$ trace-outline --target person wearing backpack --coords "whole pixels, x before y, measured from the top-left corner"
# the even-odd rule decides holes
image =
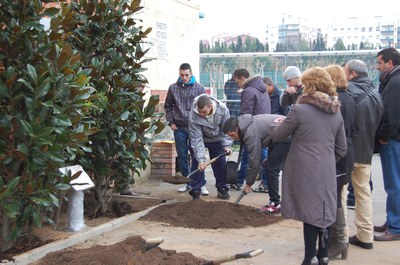
[[[372,194],[369,186],[372,158],[374,149],[374,136],[379,126],[384,110],[382,98],[377,90],[368,76],[368,68],[364,61],[352,59],[345,64],[344,68],[349,86],[347,90],[351,93],[356,104],[355,131],[353,135],[354,161],[354,168],[351,179],[353,185],[355,198],[355,215],[356,235],[349,237],[349,243],[365,249],[373,249],[373,243],[372,200]]]

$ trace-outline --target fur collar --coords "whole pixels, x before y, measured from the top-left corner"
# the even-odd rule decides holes
[[[337,96],[329,97],[326,93],[320,92],[315,92],[315,94],[311,96],[311,95],[304,94],[300,97],[298,98],[297,103],[300,104],[308,104],[312,105],[317,108],[326,113],[336,113],[340,111],[340,107],[341,105],[339,101]]]
[[[261,79],[261,76],[257,75],[253,76],[252,76],[245,80],[245,82],[243,84],[243,88],[247,88],[248,87],[250,82],[252,82],[252,81],[257,79]]]

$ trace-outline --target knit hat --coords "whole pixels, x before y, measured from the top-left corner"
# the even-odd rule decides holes
[[[283,75],[285,81],[295,78],[297,78],[301,77],[301,73],[299,69],[295,66],[288,66],[284,72]]]

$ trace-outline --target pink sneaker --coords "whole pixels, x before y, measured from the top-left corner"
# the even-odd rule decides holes
[[[270,201],[267,205],[264,206],[259,209],[258,210],[258,211],[267,213],[272,214],[276,214],[280,213],[281,206],[279,205],[281,204],[275,204],[275,203]]]

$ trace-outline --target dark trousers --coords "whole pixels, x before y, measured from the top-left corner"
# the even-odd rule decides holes
[[[226,164],[226,157],[224,156],[217,160],[213,163],[211,165],[216,181],[215,187],[219,190],[222,189],[227,189],[224,172]],[[193,191],[200,191],[201,187],[205,184],[205,175],[204,171],[200,171],[191,176],[192,182],[191,180],[190,185]],[[220,141],[218,142],[205,143],[205,147],[207,148],[209,152],[210,160],[225,152],[222,145]],[[198,162],[196,158],[193,159],[192,167],[198,168]]]
[[[305,259],[311,259],[317,255],[318,259],[325,257],[328,257],[329,240],[330,234],[330,227],[325,229],[311,225],[312,224],[303,223],[303,232],[305,248]],[[317,241],[318,239],[318,253],[316,247]]]
[[[275,143],[269,147],[269,155],[267,161],[264,166],[265,166],[265,171],[267,176],[269,192],[269,196],[270,200],[276,204],[280,204],[279,183],[279,174],[282,168],[283,163],[287,155],[290,148],[291,140],[290,141]]]

